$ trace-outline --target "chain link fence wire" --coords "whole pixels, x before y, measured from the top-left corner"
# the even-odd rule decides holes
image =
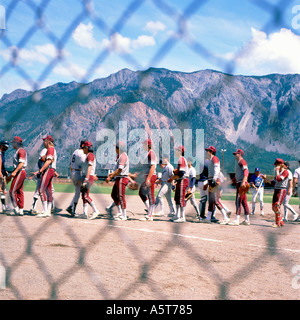
[[[87,244],[82,243],[67,220],[59,215],[54,215],[48,219],[31,235],[21,218],[14,219],[14,223],[24,239],[26,243],[24,250],[12,263],[8,262],[3,250],[0,249],[0,263],[6,270],[6,288],[10,289],[16,299],[27,299],[13,280],[13,276],[25,260],[30,257],[41,272],[49,286],[49,299],[60,299],[59,288],[78,270],[83,270],[103,299],[126,299],[142,284],[146,284],[150,290],[157,299],[171,299],[168,295],[164,293],[150,275],[155,265],[168,253],[176,248],[180,248],[199,268],[199,272],[205,273],[211,282],[219,288],[218,299],[230,299],[230,291],[241,279],[250,278],[258,268],[263,268],[264,260],[266,256],[279,261],[286,268],[291,270],[292,266],[288,256],[281,251],[277,249],[278,236],[274,233],[265,231],[262,235],[264,239],[264,250],[256,257],[226,281],[212,261],[210,261],[185,239],[179,236],[181,226],[174,224],[173,229],[173,237],[167,241],[159,252],[149,261],[145,259],[144,254],[135,243],[128,230],[119,228],[113,220],[107,218],[107,223],[99,229]],[[8,27],[14,16],[17,6],[21,3],[31,10],[33,17],[31,25],[24,25],[23,33],[18,42],[14,43],[8,30],[0,29],[0,44],[10,51],[10,58],[0,68],[0,81],[4,81],[7,74],[13,70],[29,85],[33,93],[28,99],[26,104],[19,113],[13,114],[6,122],[2,131],[5,133],[4,139],[10,140],[14,133],[17,120],[24,116],[32,107],[37,105],[40,112],[44,113],[47,118],[52,118],[53,112],[51,106],[43,101],[43,97],[39,91],[50,76],[57,65],[64,65],[78,80],[78,74],[72,68],[72,63],[65,54],[64,50],[72,35],[81,22],[90,21],[110,39],[114,34],[119,33],[130,23],[130,18],[138,13],[145,3],[150,1],[160,13],[175,22],[176,30],[157,49],[153,57],[146,64],[141,62],[132,54],[128,53],[119,55],[131,68],[139,70],[146,70],[150,67],[155,67],[176,48],[176,44],[182,43],[199,56],[211,62],[224,72],[230,74],[235,71],[235,62],[239,53],[230,61],[217,56],[203,43],[191,36],[187,27],[187,23],[195,13],[201,12],[201,8],[210,0],[201,0],[187,1],[183,10],[179,10],[172,2],[161,0],[139,0],[129,1],[127,6],[112,26],[102,18],[95,9],[93,0],[78,0],[82,9],[75,15],[61,35],[57,36],[57,31],[49,26],[48,22],[47,9],[53,0],[43,0],[39,2],[31,0],[11,0],[6,7],[6,23]],[[118,239],[131,253],[139,266],[139,276],[116,296],[112,296],[106,286],[98,272],[85,258],[95,243],[101,243],[102,239],[109,233],[115,233]],[[37,239],[53,225],[63,230],[76,248],[77,256],[75,263],[56,279],[53,275],[47,264],[40,255],[36,253],[35,246]],[[31,43],[34,36],[39,31],[55,46],[55,55],[35,79],[20,63],[20,56],[24,48]],[[88,98],[90,92],[87,84],[95,75],[95,70],[103,65],[113,52],[107,46],[99,52],[79,80],[77,94],[66,108],[65,117],[53,120],[51,133],[57,141],[64,134],[63,129],[64,122],[78,102]],[[268,32],[285,25],[283,18],[291,2],[287,0],[280,1],[275,4],[267,1],[249,0],[253,4],[268,12],[270,16],[262,31]],[[29,171],[34,169],[38,156],[37,152],[29,160]],[[144,90],[146,72],[140,76],[139,90]],[[0,225],[4,223],[5,219],[1,214],[0,219]],[[233,77],[227,77],[228,85],[233,81]],[[58,204],[63,196],[57,196],[55,200]],[[71,154],[74,150],[70,148],[65,151]],[[95,196],[101,201],[104,196],[100,195]],[[40,132],[39,140],[42,136],[48,132]],[[206,88],[208,92],[213,88]]]

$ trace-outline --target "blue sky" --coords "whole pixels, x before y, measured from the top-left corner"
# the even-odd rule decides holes
[[[205,1],[161,0],[146,0],[142,1],[120,0],[69,1],[55,0],[0,0],[0,4],[6,8],[6,28],[0,36],[0,97],[18,88],[32,90],[45,87],[57,82],[68,82],[72,81],[87,82],[110,74],[124,68],[139,70],[150,67],[160,67],[187,72],[206,69],[211,69],[245,75],[262,75],[272,73],[300,73],[300,2],[292,0],[209,0]],[[182,18],[185,11],[187,20]]]

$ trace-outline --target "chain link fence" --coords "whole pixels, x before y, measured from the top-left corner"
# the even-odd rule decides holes
[[[234,287],[241,279],[251,278],[258,268],[264,268],[264,257],[268,256],[282,264],[287,270],[292,270],[293,266],[288,255],[278,249],[278,235],[271,231],[264,231],[262,236],[264,240],[261,253],[224,282],[221,271],[196,248],[188,241],[180,236],[181,226],[174,224],[172,232],[173,236],[164,244],[159,252],[149,261],[144,258],[144,254],[132,238],[129,230],[119,228],[114,221],[109,219],[99,229],[87,244],[81,242],[77,236],[68,220],[58,215],[54,215],[48,219],[31,235],[21,218],[14,219],[13,222],[23,237],[26,244],[23,252],[15,259],[13,263],[9,263],[4,253],[0,248],[0,265],[4,266],[6,290],[11,290],[15,299],[27,299],[13,280],[13,276],[28,257],[32,259],[50,287],[48,299],[59,299],[59,288],[68,281],[75,271],[82,270],[88,277],[91,283],[103,299],[126,299],[141,283],[146,285],[157,299],[169,299],[171,296],[166,295],[149,275],[158,261],[163,259],[167,252],[180,248],[199,267],[199,273],[206,273],[212,284],[218,287],[217,299],[230,299],[230,288]],[[79,76],[65,52],[65,48],[75,30],[82,22],[91,21],[97,29],[110,38],[117,33],[121,33],[123,29],[131,23],[130,17],[139,14],[139,9],[149,2],[162,14],[173,21],[176,28],[156,51],[147,63],[141,63],[137,57],[130,53],[120,54],[119,58],[125,61],[127,65],[135,70],[145,70],[149,68],[158,66],[172,51],[176,50],[176,45],[183,44],[201,58],[211,62],[225,73],[233,73],[235,69],[235,62],[240,53],[230,60],[215,55],[206,44],[191,36],[187,27],[188,22],[194,14],[201,12],[201,8],[210,0],[202,0],[186,1],[182,10],[171,2],[163,0],[142,0],[126,1],[126,7],[123,12],[118,12],[119,17],[112,26],[95,10],[94,1],[90,0],[78,0],[81,9],[76,11],[73,18],[64,30],[59,30],[53,26],[47,15],[48,6],[56,0],[43,0],[39,1],[29,0],[7,0],[5,20],[7,28],[0,30],[0,45],[9,51],[9,59],[0,66],[0,81],[4,81],[9,72],[14,70],[33,92],[32,98],[20,112],[25,115],[28,110],[34,106],[33,100],[39,101],[39,106],[45,114],[51,117],[53,111],[49,105],[44,102],[38,91],[50,78],[56,66],[62,65],[72,73],[79,83],[78,93],[71,104],[67,107],[66,116],[72,112],[77,100],[84,98],[89,94],[86,83],[95,77],[95,71],[104,65],[112,53],[111,48],[107,47],[100,50],[83,74]],[[114,233],[122,245],[130,251],[139,266],[138,277],[116,296],[112,296],[100,276],[97,269],[88,262],[86,256],[96,243],[100,243],[108,233]],[[75,263],[56,279],[40,255],[36,254],[34,246],[41,234],[47,233],[50,227],[54,225],[63,230],[71,242],[77,255]],[[40,74],[36,75],[30,74],[19,62],[22,51],[32,40],[36,33],[42,33],[56,49],[50,61]],[[291,2],[287,0],[275,2],[248,0],[254,5],[270,13],[270,18],[265,24],[263,31],[269,32],[278,27],[285,25],[284,18],[287,9]],[[24,30],[17,43],[12,42],[9,27],[17,8],[21,2],[32,15],[32,21],[28,24],[24,24]],[[5,139],[10,139],[14,133],[16,122],[23,115],[18,112],[10,117],[4,125]],[[56,140],[63,134],[65,117],[54,123],[52,134]],[[36,156],[29,160],[29,168],[34,168],[38,155],[36,151]],[[6,217],[0,215],[0,225],[5,225]],[[139,84],[145,86],[142,77]],[[103,195],[97,195],[101,202]],[[295,223],[289,230],[297,227]],[[61,202],[58,196],[55,201]],[[72,153],[71,149],[66,153]]]

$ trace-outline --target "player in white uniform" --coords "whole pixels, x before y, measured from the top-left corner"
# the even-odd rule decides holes
[[[190,200],[191,203],[196,211],[197,217],[200,216],[199,208],[198,208],[195,197],[196,185],[195,187],[196,181],[196,171],[194,167],[192,165],[192,160],[191,162],[188,158],[188,164],[189,172],[188,170],[189,178],[189,186],[187,190],[187,192],[188,198],[186,198],[186,202]]]
[[[174,216],[175,212],[174,206],[172,200],[172,183],[169,183],[168,180],[173,174],[174,167],[169,163],[169,159],[167,157],[163,157],[163,158],[160,162],[160,166],[162,170],[160,178],[156,180],[156,183],[160,183],[161,187],[157,195],[155,205],[155,210],[156,212],[152,215],[164,215],[164,206],[163,197],[166,197],[167,203],[168,201],[169,211],[169,215],[167,215],[171,217]],[[161,208],[160,209],[157,213],[157,208]]]
[[[299,188],[300,176],[300,160],[298,161],[299,163],[299,167],[294,171],[293,180],[293,194],[296,195],[298,193],[299,200],[300,201],[300,192]],[[296,190],[296,185],[298,182],[298,186],[297,189],[298,187],[297,191],[298,191],[297,193]],[[300,209],[300,203],[299,204],[299,211]]]
[[[77,204],[80,196],[80,189],[82,181],[82,167],[86,159],[86,154],[84,154],[83,150],[83,146],[86,140],[82,140],[80,144],[80,148],[75,150],[72,155],[70,166],[70,169],[71,179],[75,187],[75,193],[73,198],[70,204],[66,210],[68,212],[73,216],[75,215],[76,209]]]
[[[288,181],[287,190],[286,188],[286,193],[285,197],[283,201],[284,211],[284,216],[283,221],[287,222],[288,220],[288,210],[292,212],[293,216],[293,221],[295,221],[298,219],[298,215],[289,203],[289,201],[292,195],[292,185],[293,177],[292,173],[289,169],[289,162],[285,160],[284,164],[289,174]]]

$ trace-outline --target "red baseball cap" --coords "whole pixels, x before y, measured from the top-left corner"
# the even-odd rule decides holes
[[[54,142],[54,138],[50,135],[46,135],[48,136],[44,136],[43,139],[43,140],[47,140],[53,143]]]
[[[13,140],[10,142],[15,142],[22,143],[23,142],[21,138],[19,136],[15,136]]]
[[[284,164],[284,160],[279,158],[276,158],[274,165],[283,164]]]
[[[85,147],[91,147],[92,145],[92,143],[88,141],[85,141],[83,145]]]
[[[144,140],[143,144],[146,144],[151,147],[152,145],[152,140],[148,138],[149,139]]]
[[[183,154],[185,151],[185,149],[183,145],[181,145],[177,147],[176,146],[175,150],[178,150],[182,152]]]
[[[210,146],[207,148],[205,148],[205,151],[211,151],[215,153],[216,153],[216,148],[214,146]]]
[[[244,151],[241,149],[237,149],[236,152],[233,153],[233,155],[240,154],[243,156],[244,156]]]

